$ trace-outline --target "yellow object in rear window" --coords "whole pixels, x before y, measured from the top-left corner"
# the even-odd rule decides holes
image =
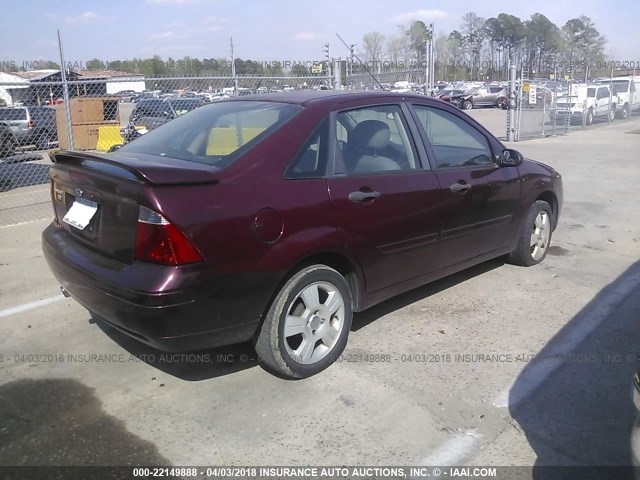
[[[206,151],[206,155],[228,155],[247,143],[264,131],[262,128],[245,128],[239,129],[231,127],[213,127],[210,132]]]

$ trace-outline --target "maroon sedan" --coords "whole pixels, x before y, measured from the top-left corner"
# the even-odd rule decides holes
[[[421,96],[380,93],[305,92],[242,97],[207,105],[165,124],[111,154],[56,152],[51,173],[51,190],[56,219],[43,233],[44,256],[63,289],[104,322],[141,341],[166,351],[187,351],[252,340],[263,365],[281,375],[296,378],[311,376],[330,365],[345,348],[354,310],[361,311],[398,294],[503,254],[516,264],[529,266],[543,261],[562,206],[562,180],[557,172],[504,146],[482,126],[453,106]]]

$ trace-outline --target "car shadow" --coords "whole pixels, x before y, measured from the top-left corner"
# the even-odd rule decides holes
[[[163,372],[186,381],[200,381],[227,375],[258,366],[273,374],[277,374],[261,364],[252,345],[248,342],[193,352],[168,353],[160,351],[135,339],[106,323],[97,316],[92,316],[90,322],[95,324],[116,343],[136,358]],[[360,330],[384,315],[477,276],[504,265],[504,259],[494,259],[427,285],[415,289],[386,301],[363,312],[354,315],[351,331]]]
[[[128,430],[122,421],[106,413],[94,390],[74,379],[61,378],[57,379],[23,379],[0,384],[0,476],[13,479],[32,478],[45,479],[74,478],[106,478],[108,473],[95,466],[171,465],[169,461],[161,455],[154,444],[137,436]],[[74,467],[69,469],[39,468],[34,466]],[[78,466],[92,466],[84,470]],[[130,475],[116,477],[129,479]]]
[[[182,352],[176,353],[164,352],[143,343],[125,334],[93,315],[91,322],[96,324],[106,335],[132,355],[151,366],[163,372],[186,381],[201,381],[238,372],[258,365],[257,354],[249,342],[191,352]]]
[[[400,309],[456,285],[500,267],[505,264],[505,259],[500,257],[469,268],[462,271],[439,280],[414,289],[408,292],[399,295],[366,310],[362,312],[355,313],[353,318],[351,331],[357,331],[365,327],[376,320],[392,312]]]
[[[533,472],[533,479],[546,480],[582,478],[597,479],[632,479],[630,443],[630,433],[636,414],[631,395],[632,377],[639,367],[640,337],[640,262],[636,262],[621,276],[602,290],[550,340],[520,374],[509,393],[509,410],[537,456]]]

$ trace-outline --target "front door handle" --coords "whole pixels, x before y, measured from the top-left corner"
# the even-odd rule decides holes
[[[463,194],[464,194],[471,189],[471,184],[461,183],[457,182],[459,183],[455,183],[450,186],[450,191],[454,193]]]
[[[380,197],[380,192],[374,191],[368,192],[358,191],[354,191],[349,194],[348,198],[353,202],[363,202],[376,199]]]

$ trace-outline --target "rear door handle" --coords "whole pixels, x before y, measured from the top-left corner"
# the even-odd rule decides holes
[[[455,183],[450,186],[450,191],[454,193],[464,194],[465,193],[471,189],[471,185],[469,184],[458,183],[460,182],[456,183]]]
[[[374,191],[368,192],[358,191],[354,191],[349,194],[348,198],[353,202],[364,202],[369,200],[373,200],[380,197],[380,192]]]

